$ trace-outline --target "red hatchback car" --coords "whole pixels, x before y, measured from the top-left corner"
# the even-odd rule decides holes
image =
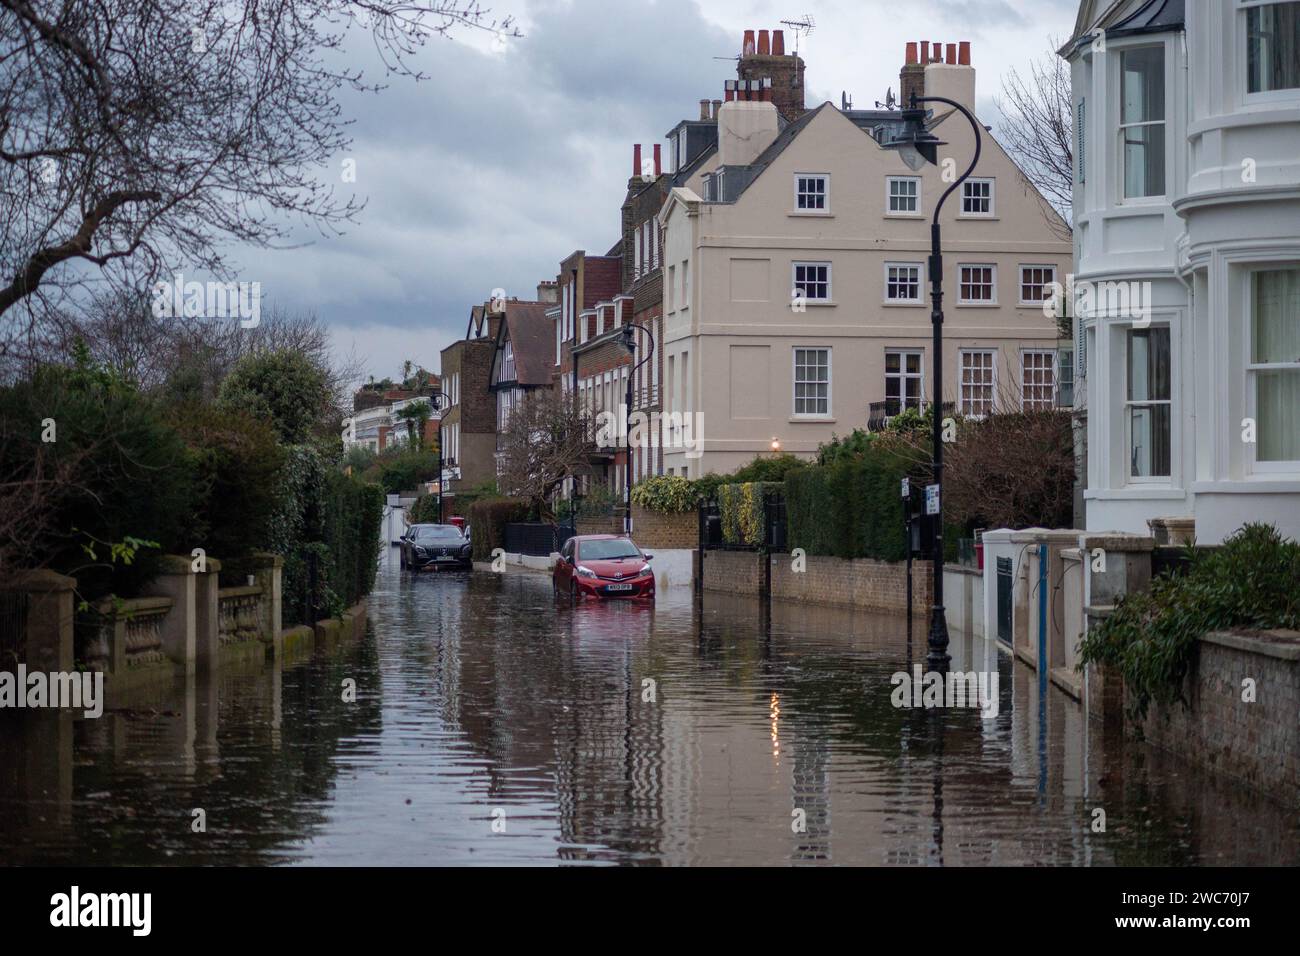
[[[650,565],[653,555],[644,553],[627,537],[607,534],[577,536],[569,539],[563,547],[553,569],[553,588],[557,595],[567,594],[574,599],[584,596],[641,598],[653,600],[655,592],[655,579]]]

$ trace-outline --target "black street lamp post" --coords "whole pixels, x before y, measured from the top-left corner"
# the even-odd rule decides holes
[[[637,372],[653,355],[655,344],[653,335],[647,327],[630,323],[623,325],[622,336],[622,344],[627,350],[632,359],[635,359],[636,349],[635,333],[639,332],[645,335],[649,341],[649,348],[640,362],[635,362],[629,370],[625,395],[624,414],[625,464],[624,485],[624,534],[631,536],[632,451],[630,433],[630,418],[633,395],[633,385]]]
[[[931,252],[928,263],[932,303],[933,396],[931,405],[932,419],[932,479],[938,493],[938,512],[934,515],[932,611],[928,643],[927,668],[945,674],[951,661],[948,651],[949,639],[943,595],[943,574],[944,568],[942,502],[943,449],[941,420],[943,375],[942,334],[942,269],[940,212],[944,202],[974,171],[981,153],[981,135],[979,123],[967,108],[950,99],[936,96],[917,96],[913,94],[907,109],[902,110],[902,129],[887,129],[881,145],[885,148],[898,149],[909,168],[917,171],[926,163],[937,164],[937,146],[946,145],[925,128],[926,111],[917,105],[924,103],[942,103],[960,111],[971,125],[974,135],[974,155],[968,167],[943,193],[935,205],[931,225]]]

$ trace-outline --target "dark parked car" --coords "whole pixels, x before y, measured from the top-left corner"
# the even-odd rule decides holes
[[[653,555],[643,552],[627,537],[604,534],[572,537],[564,545],[553,569],[553,590],[560,595],[567,595],[572,599],[588,596],[634,598],[653,601],[655,594],[655,579],[650,565]]]
[[[438,568],[445,567],[467,569],[472,567],[471,548],[470,541],[452,524],[418,524],[410,526],[401,541],[401,567],[405,569],[418,570],[428,567]]]

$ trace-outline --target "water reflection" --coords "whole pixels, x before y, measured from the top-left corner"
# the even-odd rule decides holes
[[[1284,809],[1236,785],[1213,781],[1157,751],[1108,739],[1055,687],[1041,704],[1035,676],[981,640],[953,635],[954,668],[998,672],[999,714],[986,721],[974,709],[898,709],[891,702],[891,674],[906,668],[908,649],[901,618],[802,605],[776,605],[768,619],[756,601],[709,594],[698,612],[688,592],[664,591],[657,606],[556,602],[543,575],[406,575],[382,569],[365,639],[288,669],[253,665],[179,683],[88,721],[50,715],[0,715],[0,858],[5,862],[382,863],[896,864],[900,865],[1293,863],[1299,860],[1297,823]],[[207,811],[207,833],[191,831],[194,808]],[[357,702],[343,702],[343,679],[357,681]],[[912,655],[924,661],[924,627],[918,624]],[[1106,810],[1106,832],[1092,830],[1096,808]]]

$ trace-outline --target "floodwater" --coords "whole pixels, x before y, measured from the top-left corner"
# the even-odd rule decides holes
[[[893,673],[907,670],[908,650],[902,617],[777,603],[766,623],[757,601],[708,594],[700,613],[689,591],[662,590],[657,606],[556,603],[546,576],[527,573],[403,574],[394,555],[380,571],[365,638],[288,668],[254,664],[177,685],[91,721],[52,714],[0,713],[0,862],[108,864],[560,864],[1174,865],[1300,863],[1300,825],[1294,813],[1236,783],[1220,781],[1142,744],[1109,740],[1054,686],[1040,707],[1035,675],[987,643],[953,635],[954,668],[997,673],[996,718],[969,707],[906,709],[892,705]],[[924,659],[923,621],[916,624],[916,660]],[[343,700],[347,680],[355,681],[356,701]]]

